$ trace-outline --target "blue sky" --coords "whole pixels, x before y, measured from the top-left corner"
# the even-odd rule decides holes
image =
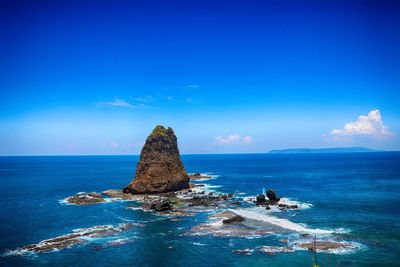
[[[1,0],[0,5],[0,155],[52,154],[138,154],[145,139],[155,125],[160,124],[173,127],[178,137],[181,153],[226,153],[265,152],[272,149],[300,147],[366,146],[379,149],[400,150],[400,3],[391,1],[188,1],[9,1]]]

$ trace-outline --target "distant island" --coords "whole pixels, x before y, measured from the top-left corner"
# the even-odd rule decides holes
[[[378,151],[373,149],[362,147],[338,147],[334,148],[300,148],[288,149],[272,150],[268,153],[279,154],[287,154],[306,153],[345,153],[366,152],[374,152]]]

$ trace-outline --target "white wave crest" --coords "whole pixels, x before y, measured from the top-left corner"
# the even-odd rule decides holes
[[[288,230],[303,233],[319,235],[330,235],[336,232],[333,230],[329,230],[314,228],[309,228],[301,224],[290,221],[286,219],[280,218],[267,214],[262,214],[255,209],[251,210],[239,209],[231,209],[230,211],[238,215],[251,219],[266,222]]]
[[[324,249],[326,250],[317,249],[317,252],[320,252],[332,254],[339,254],[341,255],[346,254],[350,254],[354,253],[358,250],[365,248],[362,244],[356,242],[350,241],[341,241],[322,239],[324,240],[318,240],[318,242],[324,241],[329,242],[335,243],[344,246],[339,246],[338,248]],[[289,245],[294,250],[298,251],[303,250],[309,250],[306,248],[299,245],[303,242],[301,241],[297,241]]]

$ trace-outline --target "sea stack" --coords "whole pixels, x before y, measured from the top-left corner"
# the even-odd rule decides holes
[[[140,159],[137,166],[136,175],[132,182],[126,187],[123,189],[124,193],[141,194],[149,194],[169,192],[189,188],[189,176],[186,172],[180,157],[176,136],[172,128],[167,129],[162,126],[158,125],[147,138],[144,146],[141,152]]]

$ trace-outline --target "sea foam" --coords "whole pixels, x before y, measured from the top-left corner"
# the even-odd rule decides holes
[[[275,216],[268,214],[264,214],[260,213],[257,209],[230,209],[230,211],[236,214],[246,218],[261,221],[278,226],[278,227],[297,232],[302,233],[312,234],[319,235],[330,235],[336,232],[333,230],[329,230],[314,228],[309,228],[301,224],[292,222],[292,221],[283,218],[279,218]]]

